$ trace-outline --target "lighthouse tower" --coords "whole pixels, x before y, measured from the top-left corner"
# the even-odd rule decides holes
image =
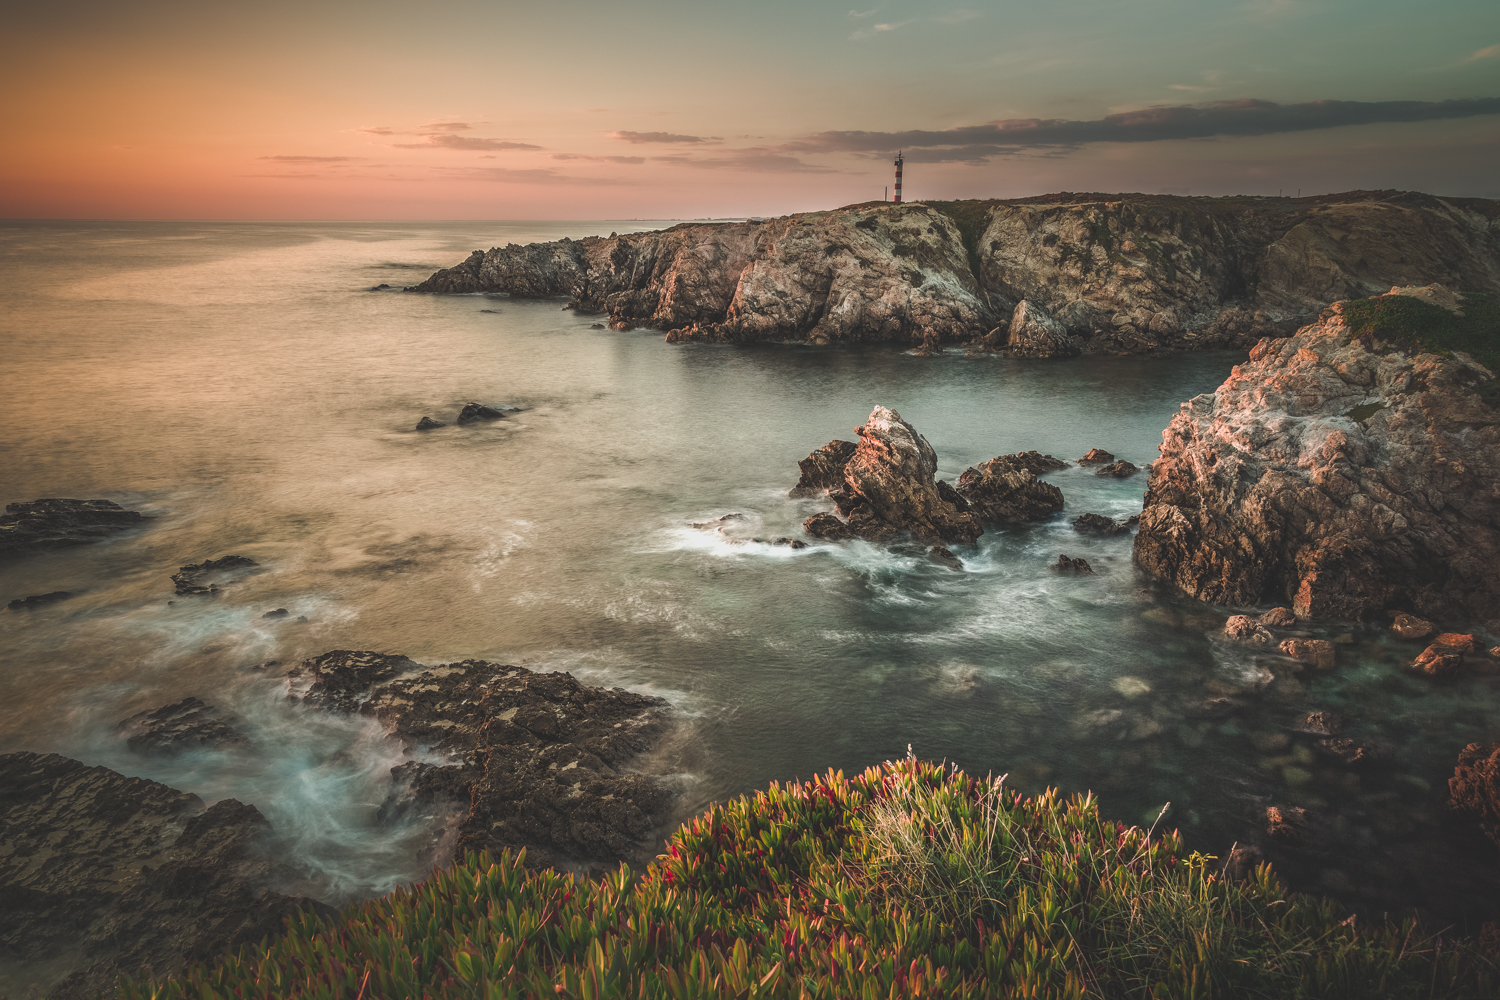
[[[895,170],[895,190],[894,203],[902,203],[902,175],[904,160],[902,153],[899,152],[894,162]]]

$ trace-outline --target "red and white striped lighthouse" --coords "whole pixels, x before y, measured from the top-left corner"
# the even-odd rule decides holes
[[[894,203],[902,203],[902,173],[904,161],[903,154],[899,152],[894,162],[895,170],[895,192]]]

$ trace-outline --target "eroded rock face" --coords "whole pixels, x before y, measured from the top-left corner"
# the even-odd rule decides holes
[[[256,845],[268,826],[255,807],[224,799],[205,810],[202,800],[160,784],[54,755],[22,752],[0,756],[0,946],[9,962],[0,968],[0,993],[26,996],[36,969],[47,969],[54,981],[39,984],[47,997],[77,1000],[112,994],[121,973],[137,974],[146,963],[159,975],[169,975],[282,929],[284,919],[306,905],[332,912],[311,901],[266,891],[276,872]]]
[[[962,508],[935,481],[937,457],[930,443],[892,409],[876,406],[865,425],[856,429],[861,440],[843,468],[843,487],[829,492],[846,521],[829,514],[814,515],[803,525],[810,534],[827,539],[861,538],[878,542],[890,541],[907,531],[930,546],[974,542],[982,532],[978,517]]]
[[[801,476],[797,484],[787,494],[794,499],[822,495],[844,486],[844,469],[857,447],[856,443],[835,439],[798,462]]]
[[[1071,523],[1075,531],[1084,534],[1108,537],[1128,533],[1129,526],[1106,516],[1092,513],[1086,513],[1074,519]]]
[[[1232,606],[1287,599],[1299,617],[1369,618],[1390,607],[1407,607],[1435,620],[1486,619],[1500,613],[1500,415],[1476,395],[1475,386],[1493,376],[1465,356],[1409,355],[1352,338],[1336,305],[1327,318],[1284,340],[1263,340],[1217,391],[1188,401],[1163,434],[1162,456],[1153,464],[1133,557],[1139,568],[1197,599]]]
[[[1477,819],[1484,833],[1500,847],[1500,742],[1488,745],[1473,743],[1466,746],[1460,755],[1453,777],[1448,780],[1452,807]]]
[[[6,505],[5,512],[0,518],[0,559],[15,557],[31,552],[95,542],[121,531],[143,526],[150,518],[105,499],[86,500],[55,498]]]
[[[1014,309],[1008,330],[1006,345],[1011,355],[1019,357],[1044,357],[1071,356],[1081,353],[1081,341],[1070,337],[1065,327],[1038,304],[1024,298]]]
[[[1061,490],[1052,484],[1040,481],[1031,469],[1011,464],[1006,455],[964,470],[957,483],[956,491],[982,521],[998,525],[1046,520],[1061,510],[1065,502]]]
[[[526,847],[531,865],[641,863],[654,855],[649,838],[665,818],[673,796],[656,778],[628,771],[634,758],[655,746],[666,729],[667,703],[661,699],[615,689],[587,688],[565,673],[535,673],[524,668],[471,660],[425,668],[405,658],[360,651],[335,651],[304,662],[289,675],[303,700],[335,710],[375,716],[409,749],[421,746],[449,756],[449,767],[413,762],[397,768],[398,789],[382,811],[387,815],[446,801],[465,813],[458,823],[457,851]]]

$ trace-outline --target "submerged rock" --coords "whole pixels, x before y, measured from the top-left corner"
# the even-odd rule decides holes
[[[135,752],[146,754],[174,754],[193,750],[208,749],[223,750],[247,745],[249,741],[234,728],[234,717],[225,718],[218,709],[193,696],[177,703],[135,715],[121,722],[116,728],[126,736],[126,744]]]
[[[929,551],[929,557],[933,560],[943,564],[954,570],[962,571],[964,567],[961,559],[949,549],[941,546],[933,546]]]
[[[1062,491],[1052,484],[1040,481],[1032,470],[1024,465],[1012,464],[1009,456],[1001,456],[965,470],[961,475],[956,486],[956,492],[983,522],[999,525],[1046,520],[1063,509],[1064,501]]]
[[[46,594],[29,596],[25,598],[14,599],[7,604],[9,610],[30,610],[74,597],[72,592],[57,591]]]
[[[216,593],[220,589],[219,584],[229,582],[246,571],[259,567],[257,562],[247,557],[233,555],[197,564],[181,566],[178,573],[172,576],[176,594],[180,596]]]
[[[0,559],[18,556],[34,551],[85,544],[98,541],[118,532],[142,526],[149,518],[136,511],[126,509],[111,501],[100,499],[88,500],[53,498],[5,505],[5,512],[0,518]]]
[[[427,416],[423,416],[414,429],[417,431],[426,431],[441,428],[448,425],[443,422],[437,421]]]
[[[1129,525],[1118,522],[1106,516],[1092,513],[1086,513],[1072,520],[1071,524],[1074,530],[1084,534],[1108,537],[1128,533],[1130,529]]]
[[[858,447],[853,441],[835,440],[813,452],[806,458],[798,462],[801,476],[798,482],[789,492],[789,497],[798,498],[818,496],[843,487],[845,467]]]
[[[1328,640],[1314,639],[1300,639],[1295,638],[1281,641],[1279,650],[1286,655],[1321,670],[1333,669],[1336,665],[1334,644]]]
[[[504,419],[505,414],[499,410],[476,402],[469,402],[462,409],[456,421],[460,426],[483,420],[490,421]]]
[[[115,992],[121,974],[137,975],[144,964],[164,978],[282,930],[284,919],[309,906],[329,915],[333,910],[313,901],[266,891],[279,871],[257,847],[269,826],[257,809],[228,798],[206,808],[197,796],[56,755],[23,752],[0,755],[0,937],[7,962],[47,971],[39,994],[58,1000],[86,1000]]]
[[[1068,575],[1092,575],[1093,571],[1089,563],[1084,558],[1073,558],[1060,554],[1057,562],[1049,567],[1053,572]]]
[[[1460,754],[1453,777],[1449,779],[1450,803],[1453,809],[1477,819],[1481,830],[1500,847],[1500,743],[1488,744],[1470,743]]]
[[[1267,628],[1260,624],[1258,620],[1247,615],[1236,615],[1229,618],[1225,624],[1223,631],[1225,637],[1236,642],[1266,644],[1274,642],[1274,638]]]

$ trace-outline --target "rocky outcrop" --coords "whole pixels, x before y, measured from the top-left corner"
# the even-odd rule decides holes
[[[1393,616],[1392,631],[1403,639],[1418,640],[1429,637],[1437,631],[1436,627],[1431,623],[1404,612],[1396,612]]]
[[[1078,466],[1106,466],[1111,463],[1115,462],[1115,456],[1109,452],[1096,448],[1091,448],[1083,457],[1077,460]]]
[[[404,657],[362,651],[334,651],[306,661],[290,672],[293,695],[314,706],[376,717],[408,748],[424,747],[449,757],[447,767],[412,761],[397,769],[398,788],[382,810],[386,816],[445,802],[458,806],[457,850],[527,848],[529,864],[644,862],[654,854],[649,840],[666,815],[673,796],[656,778],[629,771],[633,759],[656,745],[665,731],[667,705],[662,699],[615,689],[585,687],[567,673],[535,673],[524,668],[471,660],[425,668]]]
[[[1471,743],[1461,752],[1453,777],[1449,779],[1450,804],[1456,810],[1478,820],[1481,830],[1500,847],[1500,742],[1488,745]]]
[[[647,327],[669,332],[668,340],[845,342],[876,341],[915,345],[970,341],[1028,357],[1083,353],[1128,353],[1249,345],[1262,336],[1287,335],[1333,301],[1402,285],[1444,284],[1500,295],[1500,207],[1495,202],[1392,192],[1353,192],[1302,199],[1209,198],[1133,195],[1061,195],[981,203],[871,203],[762,221],[681,225],[663,231],[475,251],[465,262],[437,272],[412,291],[571,298],[580,309],[609,313],[612,328]]]
[[[1068,557],[1064,554],[1060,554],[1057,562],[1049,567],[1053,572],[1065,575],[1092,575],[1093,571],[1089,563],[1083,558]]]
[[[802,498],[823,495],[833,490],[842,488],[844,481],[844,468],[853,456],[857,447],[854,442],[834,440],[798,462],[801,476],[788,495],[793,498]]]
[[[313,901],[265,891],[278,873],[257,846],[268,826],[258,810],[230,799],[206,808],[197,796],[56,755],[22,752],[0,756],[0,955],[0,995],[40,995],[66,1000],[112,995],[121,973],[136,975],[147,964],[156,975],[169,975],[281,930],[285,919],[307,905],[331,912]]]
[[[1072,467],[1068,462],[1032,450],[999,457],[990,461],[1003,464],[1019,469],[1023,469],[1039,475]]]
[[[0,559],[12,558],[32,552],[91,543],[119,532],[143,526],[150,518],[105,499],[86,500],[54,498],[6,505],[5,512],[0,518]]]
[[[179,596],[199,595],[218,593],[221,584],[227,584],[259,566],[255,561],[246,557],[233,555],[214,560],[207,560],[201,563],[181,566],[178,573],[172,576],[175,592]]]
[[[1062,510],[1064,499],[1060,489],[1049,483],[1041,482],[1030,468],[1011,464],[1008,456],[1001,456],[965,470],[957,482],[956,491],[983,522],[999,525],[1045,520]]]
[[[423,416],[414,428],[417,431],[426,431],[441,428],[448,425],[443,422],[437,421],[427,416]]]
[[[1266,600],[1288,600],[1299,617],[1369,618],[1399,608],[1440,620],[1485,619],[1500,615],[1500,413],[1480,395],[1494,375],[1464,353],[1422,353],[1407,340],[1378,338],[1347,323],[1345,313],[1375,308],[1343,302],[1292,338],[1263,340],[1216,391],[1186,402],[1164,433],[1160,459],[1153,463],[1134,551],[1135,564],[1184,594],[1221,605],[1254,605]]]
[[[1096,470],[1095,475],[1099,477],[1127,478],[1136,474],[1141,470],[1129,461],[1120,460],[1104,466]]]
[[[811,535],[829,540],[860,538],[871,541],[889,541],[907,532],[931,546],[973,542],[983,532],[978,517],[955,502],[950,488],[941,491],[935,479],[937,457],[929,442],[894,411],[877,405],[864,425],[856,429],[860,441],[843,468],[843,486],[829,493],[845,521],[826,513],[812,516],[803,526]]]
[[[1071,524],[1075,531],[1083,534],[1107,537],[1128,533],[1129,526],[1106,516],[1092,513],[1086,513],[1074,519]]]
[[[1464,663],[1465,656],[1476,649],[1473,635],[1453,633],[1442,633],[1411,663],[1410,670],[1431,677],[1448,677],[1458,673]]]
[[[490,421],[502,419],[506,416],[502,411],[476,402],[469,402],[462,409],[457,418],[457,423],[461,426],[483,420]],[[419,424],[418,429],[422,429]]]
[[[11,600],[6,607],[10,610],[31,610],[68,599],[74,596],[72,592],[56,591],[45,594],[30,596]]]
[[[249,741],[234,728],[235,718],[224,716],[217,708],[193,696],[179,702],[154,710],[140,713],[120,723],[117,728],[126,736],[126,744],[134,751],[145,754],[173,754],[200,749],[230,749],[246,745]]]

